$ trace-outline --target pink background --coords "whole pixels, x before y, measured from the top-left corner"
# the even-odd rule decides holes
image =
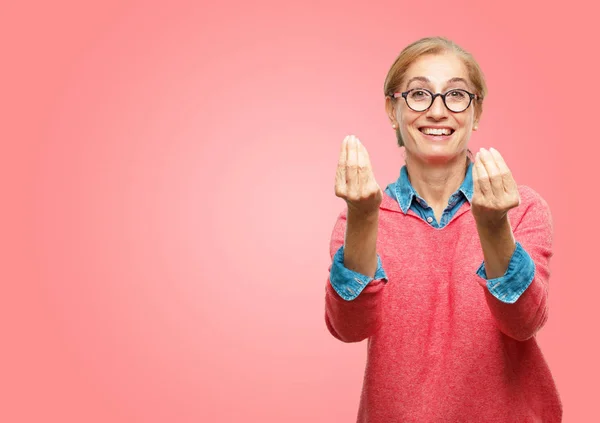
[[[342,344],[327,332],[324,321],[324,292],[329,262],[328,245],[335,218],[345,205],[332,190],[339,147],[345,135],[355,133],[368,148],[381,187],[396,179],[403,159],[385,115],[382,88],[387,70],[403,46],[425,35],[446,35],[474,53],[486,74],[489,90],[479,131],[470,139],[471,150],[493,146],[502,153],[519,183],[533,187],[550,203],[555,222],[555,256],[552,266],[549,322],[537,336],[556,380],[568,422],[600,421],[598,406],[598,247],[598,107],[597,14],[581,0],[559,4],[510,0],[494,5],[481,1],[379,2],[373,5],[337,1],[200,3],[196,2],[15,2],[3,5],[0,15],[2,164],[0,188],[3,195],[0,262],[1,276],[0,422],[350,422],[355,420],[365,363],[366,343]]]

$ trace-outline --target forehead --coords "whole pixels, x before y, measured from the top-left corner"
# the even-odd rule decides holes
[[[450,53],[435,55],[424,55],[415,60],[408,68],[404,80],[405,87],[410,79],[416,77],[424,77],[430,80],[434,86],[442,86],[452,78],[462,78],[469,81],[468,71],[461,58],[454,54]]]

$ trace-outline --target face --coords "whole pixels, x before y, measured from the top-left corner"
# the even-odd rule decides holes
[[[402,136],[407,154],[427,162],[436,163],[445,162],[466,154],[469,139],[472,131],[476,129],[474,101],[462,112],[456,113],[447,109],[443,102],[442,98],[438,96],[428,110],[421,112],[417,112],[409,108],[404,98],[398,97],[393,104],[388,97],[386,106],[390,119]],[[410,65],[400,88],[396,92],[403,92],[415,88],[424,88],[434,93],[445,93],[452,89],[464,89],[474,94],[474,90],[470,83],[467,70],[461,59],[452,53],[422,56]],[[432,128],[446,128],[450,131],[450,135],[438,136],[426,133],[432,132]]]

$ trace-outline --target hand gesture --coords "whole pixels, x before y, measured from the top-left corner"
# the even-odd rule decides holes
[[[489,151],[483,148],[476,155],[473,171],[474,192],[472,200],[472,213],[478,225],[489,228],[494,228],[501,224],[510,209],[516,207],[520,204],[520,198],[517,186],[510,171],[499,152],[492,148]]]
[[[356,212],[361,216],[366,216],[378,213],[383,197],[382,191],[375,179],[371,166],[368,153],[365,147],[360,142],[357,137],[350,135],[343,140],[338,163],[335,184],[335,195],[343,199],[347,202],[348,212]]]

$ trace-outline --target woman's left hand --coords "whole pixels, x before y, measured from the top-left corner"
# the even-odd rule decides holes
[[[492,148],[488,151],[482,147],[479,153],[477,153],[473,167],[473,174],[474,190],[471,207],[472,213],[478,226],[491,229],[501,226],[507,216],[507,211],[520,205],[520,198],[517,186],[510,171],[499,152]]]

